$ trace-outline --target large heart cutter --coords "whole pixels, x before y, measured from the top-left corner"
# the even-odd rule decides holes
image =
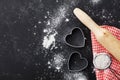
[[[69,71],[76,72],[77,71],[81,71],[85,69],[88,65],[88,62],[86,58],[83,58],[79,52],[73,52],[70,56],[68,62],[68,67]]]
[[[65,40],[66,44],[72,47],[79,48],[86,46],[85,45],[85,39],[84,34],[82,30],[80,28],[76,27],[77,28],[72,29],[72,32],[70,34],[66,35]]]

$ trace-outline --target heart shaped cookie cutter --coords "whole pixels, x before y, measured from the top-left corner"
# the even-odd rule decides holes
[[[68,67],[69,71],[74,72],[82,71],[83,70],[88,66],[88,62],[86,58],[83,58],[79,52],[73,52],[70,56],[68,62]]]
[[[76,28],[73,28],[70,34],[66,35],[65,40],[66,44],[72,47],[79,48],[80,48],[85,46],[85,39],[83,31],[79,28],[78,27],[74,27]]]

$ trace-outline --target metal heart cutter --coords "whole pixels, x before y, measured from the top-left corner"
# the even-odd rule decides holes
[[[69,46],[77,48],[84,47],[85,43],[85,38],[82,30],[81,29],[76,27],[77,28],[74,28],[70,34],[66,35],[65,40],[67,45],[69,45]]]
[[[68,68],[69,70],[74,72],[77,71],[81,71],[85,69],[88,65],[88,62],[86,58],[83,58],[79,52],[74,52],[70,55],[68,63]]]

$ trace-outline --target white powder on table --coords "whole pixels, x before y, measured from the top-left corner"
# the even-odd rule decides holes
[[[83,73],[79,72],[74,72],[76,73],[65,73],[64,76],[65,80],[87,80],[87,78]]]
[[[55,68],[59,73],[61,71],[61,67],[62,68],[65,61],[66,60],[62,54],[56,54],[52,57],[54,58],[50,60],[52,61],[48,61],[48,66],[49,64],[48,68],[54,67],[52,68]]]
[[[50,15],[50,11],[45,12],[47,13],[47,17],[45,14],[44,18],[49,20],[46,20],[48,21],[44,23],[46,23],[46,28],[44,29],[48,31],[45,32],[43,31],[45,34],[43,39],[43,43],[42,44],[45,49],[50,49],[51,50],[56,47],[55,42],[56,44],[56,38],[54,37],[56,37],[58,33],[57,30],[61,25],[63,21],[68,22],[70,21],[68,20],[70,19],[66,18],[66,14],[67,16],[69,9],[72,7],[70,6],[75,6],[76,3],[78,3],[78,0],[74,0],[74,1],[69,0],[66,2],[69,2],[69,6],[68,4],[64,4],[58,7],[58,9],[54,11],[53,15]],[[59,0],[56,0],[56,2],[59,2]]]
[[[96,5],[102,2],[102,0],[90,0],[90,4],[91,3],[94,5]]]
[[[47,48],[48,49],[50,47],[54,47],[55,43],[55,37],[57,34],[57,32],[53,33],[55,34],[46,35],[43,40],[43,44],[42,42],[43,47]],[[44,29],[44,31],[45,31],[45,30]]]
[[[96,4],[100,2],[102,0],[91,0],[93,4]]]
[[[57,34],[56,28],[60,26],[62,22],[65,17],[65,15],[67,11],[67,7],[63,5],[61,6],[60,6],[52,17],[50,17],[50,18],[46,23],[46,28],[42,31],[46,34],[45,35],[43,39],[43,44],[42,42],[43,47],[47,49],[51,49],[52,50],[55,46],[56,39],[55,38],[58,33]],[[49,11],[47,11],[49,17],[50,14]],[[45,19],[47,17],[46,15]]]
[[[59,1],[60,0],[56,0],[57,4]]]
[[[66,17],[65,22],[69,22],[69,19],[67,18]]]

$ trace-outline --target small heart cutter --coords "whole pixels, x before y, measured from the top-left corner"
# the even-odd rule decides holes
[[[76,27],[77,28],[73,28],[70,34],[66,35],[65,40],[66,44],[72,47],[79,48],[86,46],[85,45],[85,39],[84,34],[82,30],[80,28]]]
[[[68,62],[68,67],[69,71],[74,72],[78,72],[83,70],[88,66],[88,62],[86,58],[83,58],[79,52],[73,52],[70,56]]]

